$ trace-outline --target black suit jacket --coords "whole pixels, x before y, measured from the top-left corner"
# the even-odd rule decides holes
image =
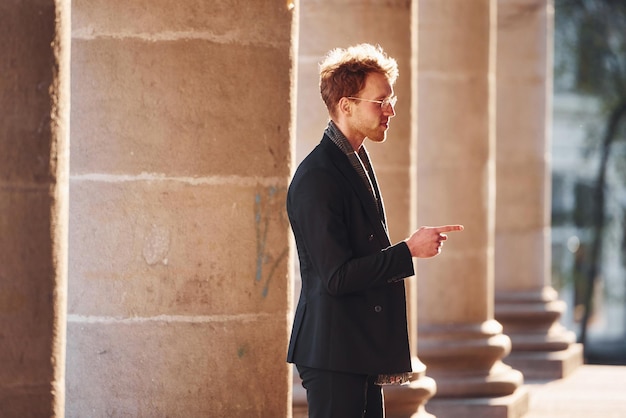
[[[371,194],[347,157],[325,134],[321,142],[300,164],[290,185],[287,197],[287,210],[297,246],[302,282],[302,289],[295,314],[287,361],[304,366],[328,370],[367,374],[381,374],[407,372],[411,370],[407,325],[404,278],[414,275],[412,258],[407,245],[403,242],[392,246],[384,223],[384,210],[380,215]]]

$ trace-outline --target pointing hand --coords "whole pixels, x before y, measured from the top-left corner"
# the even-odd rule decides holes
[[[447,232],[460,231],[464,229],[463,225],[444,225],[446,226],[430,227],[423,226],[418,229],[408,238],[405,241],[413,257],[424,258],[428,258],[433,257],[439,254],[444,241],[448,239]]]

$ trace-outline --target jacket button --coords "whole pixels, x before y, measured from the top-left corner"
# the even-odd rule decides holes
[[[382,306],[378,305],[377,304],[374,308],[375,312],[380,313],[382,310]]]
[[[372,241],[374,239],[374,235],[372,234],[370,234],[368,238],[369,241]]]

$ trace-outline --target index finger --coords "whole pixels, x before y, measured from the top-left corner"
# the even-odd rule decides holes
[[[462,225],[444,225],[446,226],[442,226],[434,227],[434,228],[437,233],[443,233],[447,232],[460,231],[464,230],[464,226]]]

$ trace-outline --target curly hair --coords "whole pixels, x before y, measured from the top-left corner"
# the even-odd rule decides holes
[[[343,49],[337,48],[330,51],[319,65],[320,79],[320,90],[321,96],[330,114],[333,115],[337,104],[342,97],[355,96],[364,86],[367,75],[371,73],[379,73],[385,75],[393,86],[399,74],[396,60],[387,56],[381,47],[363,43]]]

